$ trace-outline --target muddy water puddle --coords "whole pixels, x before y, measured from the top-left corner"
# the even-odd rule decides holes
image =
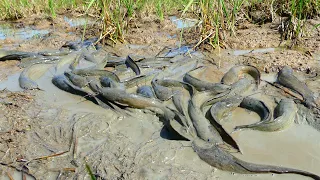
[[[170,19],[176,26],[176,28],[180,29],[189,28],[195,26],[198,22],[198,20],[194,19],[182,19],[175,16],[171,16]]]
[[[8,38],[10,38],[26,40],[26,39],[40,37],[49,33],[49,30],[40,30],[33,27],[15,28],[13,25],[9,24],[1,24],[0,27],[0,40],[4,40]]]

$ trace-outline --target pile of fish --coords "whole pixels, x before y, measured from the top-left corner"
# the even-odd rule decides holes
[[[48,69],[53,67],[56,72],[63,71],[52,78],[52,83],[61,90],[84,97],[106,109],[110,109],[117,113],[128,115],[126,111],[127,107],[148,110],[159,116],[166,126],[185,139],[192,141],[192,147],[202,160],[219,169],[239,173],[292,173],[306,176],[320,180],[319,176],[305,171],[288,168],[274,166],[254,164],[241,160],[232,155],[231,151],[241,152],[239,146],[222,125],[223,118],[238,107],[244,108],[257,113],[262,120],[253,124],[239,126],[235,127],[235,131],[247,129],[272,132],[289,128],[293,123],[298,110],[297,105],[292,98],[286,98],[278,99],[278,104],[274,110],[269,107],[261,100],[243,95],[249,92],[254,92],[260,87],[261,77],[258,68],[248,65],[236,65],[226,72],[219,83],[208,82],[197,78],[194,74],[204,71],[205,67],[197,56],[187,57],[177,49],[172,49],[166,52],[162,52],[153,58],[146,58],[130,55],[125,58],[117,57],[110,54],[97,55],[102,48],[94,45],[95,39],[82,42],[70,42],[64,45],[60,50],[56,51],[34,53],[10,51],[3,51],[0,61],[9,60],[21,60],[20,67],[26,67],[21,74],[19,80],[22,89],[40,89],[36,81],[36,77],[45,73]],[[308,108],[318,108],[315,99],[314,93],[302,82],[294,76],[293,71],[290,67],[284,67],[278,74],[277,83],[288,89],[298,93],[303,97],[301,102]],[[82,67],[85,62],[90,62],[91,66]]]

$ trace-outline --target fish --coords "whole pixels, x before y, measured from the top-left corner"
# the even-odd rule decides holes
[[[173,93],[172,99],[173,103],[178,111],[182,116],[184,116],[182,119],[180,115],[180,118],[184,126],[188,128],[186,129],[192,133],[192,134],[196,134],[190,117],[188,111],[189,102],[191,98],[196,92],[196,91],[193,86],[187,83],[181,81],[170,79],[161,79],[163,80],[158,80],[158,83],[163,86],[171,89]]]
[[[241,102],[239,106],[242,108],[255,112],[260,116],[261,121],[270,121],[272,117],[272,114],[270,109],[263,101],[253,98],[249,97],[245,97],[242,102]]]
[[[114,73],[110,71],[98,69],[85,68],[87,69],[76,69],[71,72],[77,75],[84,76],[103,76],[108,77],[115,81],[116,82],[120,82],[120,80],[118,76]]]
[[[19,62],[18,67],[23,68],[29,67],[30,66],[34,64],[51,64],[55,63],[60,60],[61,57],[55,56],[31,56],[33,57],[29,57],[21,59],[20,64]]]
[[[137,95],[138,94],[145,97],[150,98],[156,98],[153,90],[151,86],[143,85],[145,86],[142,86],[138,87],[137,91]]]
[[[110,104],[106,103],[98,98],[97,95],[94,94],[84,90],[74,85],[69,81],[65,75],[61,74],[62,75],[55,75],[52,79],[52,83],[58,88],[66,92],[73,94],[78,95],[85,98],[90,101],[106,109],[113,109],[113,108]]]
[[[229,70],[229,71],[225,73],[221,80],[221,83],[228,85],[230,85],[236,82],[241,78],[245,77],[245,75],[249,75],[250,76],[255,80],[256,86],[260,86],[259,85],[261,81],[261,76],[260,72],[256,67],[249,65],[238,65],[233,67]]]
[[[166,120],[174,118],[175,114],[169,109],[160,101],[156,99],[152,99],[135,94],[128,93],[124,90],[120,90],[116,88],[99,88],[99,93],[103,96],[109,101],[118,102],[118,103],[127,105],[134,108],[141,109],[148,109],[154,111],[165,118]],[[159,110],[161,111],[156,111]]]
[[[236,126],[233,132],[238,131],[244,129],[248,129],[255,130],[272,132],[275,131],[279,131],[287,128],[293,124],[297,113],[298,109],[295,103],[292,99],[281,99],[281,100],[277,106],[274,111],[274,120],[265,121],[261,121],[253,124],[248,125]]]
[[[67,64],[71,64],[77,59],[78,55],[78,53],[71,53],[65,56],[61,56],[61,58],[57,64],[56,65],[56,70],[60,69],[62,67]]]
[[[231,85],[231,90],[221,93],[215,96],[210,99],[206,100],[201,106],[202,111],[204,108],[204,107],[212,105],[219,101],[223,100],[224,99],[239,95],[242,95],[248,91],[252,84],[252,80],[251,80],[247,78],[243,78],[239,80]]]
[[[250,163],[237,158],[228,152],[223,148],[222,148],[217,145],[210,143],[206,142],[199,138],[195,138],[192,142],[192,147],[199,157],[202,160],[212,166],[221,170],[237,173],[244,174],[267,173],[275,173],[280,174],[289,173],[301,175],[312,178],[315,180],[319,180],[320,176],[309,172],[304,171],[291,168],[281,167],[277,166],[265,165]]]
[[[141,71],[139,67],[133,59],[128,55],[125,61],[125,63],[128,69],[129,66],[133,71],[134,71],[136,75],[140,75],[141,73]]]
[[[36,57],[39,55],[36,53],[30,52],[14,51],[9,50],[11,51],[0,50],[0,61],[13,60],[20,60],[24,58],[32,57]]]
[[[172,98],[174,92],[173,91],[171,88],[163,86],[159,84],[160,80],[155,78],[151,81],[151,84],[153,88],[157,98],[161,100],[162,101],[166,101]]]
[[[64,74],[74,85],[79,87],[82,88],[87,86],[88,85],[88,81],[87,81],[86,77],[84,77],[74,74],[71,72],[64,72]]]
[[[231,87],[228,85],[223,84],[219,83],[206,82],[194,77],[190,75],[190,71],[189,73],[186,73],[183,79],[186,82],[192,85],[199,91],[213,91],[217,93],[217,94],[220,93],[230,90]],[[203,69],[201,68],[196,68],[199,69]]]
[[[224,117],[229,113],[239,106],[243,99],[243,97],[241,96],[232,96],[234,97],[227,98],[220,101],[211,106],[210,110],[206,113],[207,120],[208,118],[210,122],[214,127],[215,127],[221,136],[223,140],[224,141],[235,149],[241,152],[239,146],[236,142],[231,136],[223,127],[221,123]]]
[[[215,143],[219,144],[223,144],[223,142],[222,138],[219,133],[209,121],[202,113],[200,109],[200,104],[202,104],[202,101],[198,99],[200,99],[201,95],[200,93],[196,93],[189,102],[188,111],[194,127],[199,138],[200,138],[207,142]]]
[[[36,65],[32,65],[27,68],[25,68],[22,72],[19,77],[19,86],[23,89],[31,90],[36,89],[40,89],[38,85],[35,81],[37,79],[41,77],[52,65],[50,64],[34,64]]]
[[[315,107],[317,106],[315,99],[314,93],[310,90],[306,84],[301,81],[295,76],[294,76],[292,68],[288,66],[285,66],[278,74],[277,80],[280,84],[297,92],[304,98],[305,103],[308,108]]]

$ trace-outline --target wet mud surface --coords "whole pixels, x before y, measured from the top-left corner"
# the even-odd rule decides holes
[[[147,111],[129,108],[129,116],[117,114],[110,110],[101,107],[81,97],[60,90],[50,82],[55,73],[52,69],[36,81],[42,90],[24,90],[19,87],[18,79],[22,69],[18,68],[19,61],[5,61],[0,63],[0,135],[0,175],[2,179],[24,179],[91,179],[85,165],[88,164],[98,179],[225,179],[309,179],[301,176],[289,174],[259,174],[245,175],[222,171],[215,168],[202,161],[193,150],[189,141],[172,139],[172,133],[163,124],[155,114]],[[202,62],[207,68],[196,76],[200,79],[211,82],[219,82],[223,75],[233,66],[239,64],[248,64],[256,66],[262,73],[262,79],[271,82],[275,80],[276,72],[285,65],[292,66],[299,79],[305,81],[318,98],[320,84],[319,75],[319,38],[309,38],[302,42],[306,50],[291,50],[279,48],[279,34],[265,24],[262,28],[251,24],[243,24],[244,28],[239,30],[237,37],[229,41],[229,48],[218,53],[201,52],[204,57]],[[320,160],[319,146],[320,132],[308,125],[294,124],[288,129],[278,132],[264,132],[248,130],[232,133],[232,137],[240,144],[242,154],[233,153],[236,157],[249,162],[295,168],[319,174]],[[81,35],[77,22],[81,25],[82,19],[74,23],[67,17],[59,17],[56,21],[44,19],[37,21],[35,16],[27,20],[0,27],[0,45],[2,49],[37,52],[43,50],[58,49],[68,41],[80,40]],[[139,55],[145,57],[154,57],[165,47],[177,48],[179,44],[179,31],[174,23],[169,19],[160,23],[144,18],[137,29],[132,29],[127,35],[127,43],[104,48],[106,51],[121,57],[125,57],[130,54]],[[255,113],[246,111],[240,107],[226,116],[222,124],[230,134],[235,126],[253,123],[259,121],[259,116]],[[262,81],[261,89],[252,96],[264,100],[270,107],[275,108],[274,96],[283,97],[292,97],[282,91]],[[21,38],[21,32],[28,31],[31,26],[32,31],[39,30],[36,36]],[[15,26],[19,35],[14,36],[7,33],[10,26]]]

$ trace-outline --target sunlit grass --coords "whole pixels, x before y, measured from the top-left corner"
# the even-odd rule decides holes
[[[168,15],[176,15],[183,18],[191,16],[201,21],[199,29],[198,27],[199,38],[199,42],[196,47],[203,43],[210,44],[213,48],[224,47],[225,37],[225,33],[235,34],[237,20],[240,14],[249,19],[248,12],[251,7],[257,7],[261,5],[265,7],[265,13],[270,12],[272,19],[275,14],[280,15],[289,14],[287,21],[283,23],[282,32],[283,40],[298,39],[304,35],[304,25],[306,19],[319,16],[320,8],[320,4],[319,0],[228,0],[135,0],[0,0],[0,20],[24,18],[32,14],[46,14],[54,18],[60,13],[67,9],[70,11],[77,10],[84,15],[88,15],[96,17],[102,23],[99,27],[100,33],[100,40],[107,39],[116,42],[116,41],[125,42],[124,36],[127,32],[131,24],[145,16],[154,15],[162,22]],[[184,29],[184,33],[188,32]]]

